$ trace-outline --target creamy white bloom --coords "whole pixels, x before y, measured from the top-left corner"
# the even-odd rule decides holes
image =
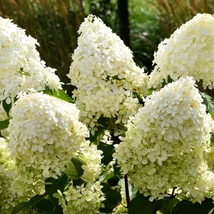
[[[66,162],[71,160],[72,156],[75,151],[80,149],[88,134],[87,128],[83,124],[78,121],[79,111],[74,104],[69,103],[54,97],[40,93],[22,94],[12,108],[10,124],[8,128],[9,134],[9,146],[14,157],[17,161],[17,164],[21,167],[28,168],[41,174],[45,178],[60,175],[62,168]]]
[[[90,142],[88,141],[84,143],[84,144],[79,150],[78,154],[77,152],[77,157],[84,163],[82,167],[82,168],[84,171],[82,176],[80,177],[85,181],[93,183],[98,177],[101,172],[101,158],[102,151],[99,150],[98,151],[96,146],[92,144],[90,146]]]
[[[8,144],[4,138],[0,138],[0,213],[5,214],[6,214],[10,213],[17,202],[16,197],[17,199],[17,196],[11,185],[12,182],[15,176],[14,172],[15,168],[15,162],[10,157],[10,153],[8,148],[7,145]]]
[[[77,89],[74,93],[74,98],[76,99],[76,103],[81,112],[81,117],[83,122],[93,128],[97,120],[101,115],[105,117],[118,117],[118,121],[127,121],[130,114],[129,110],[137,110],[136,105],[137,99],[134,99],[133,92],[137,92],[141,95],[145,95],[147,88],[147,76],[144,72],[144,70],[136,66],[132,58],[132,54],[129,48],[124,45],[123,41],[106,26],[100,19],[90,15],[81,25],[79,31],[80,35],[78,39],[78,45],[72,57],[73,61],[70,67],[70,71],[68,76],[71,80],[71,83],[77,87]],[[124,108],[122,114],[119,113],[122,108]],[[126,109],[124,103],[128,105]]]
[[[21,202],[27,201],[33,196],[32,191],[28,190],[27,191],[26,185],[28,185],[28,179],[25,175],[22,175],[23,179],[23,184],[20,189],[24,191],[21,195],[19,191],[17,193],[16,188],[16,180],[18,175],[16,165],[16,161],[10,157],[10,151],[8,147],[8,143],[6,139],[2,138],[0,138],[0,213],[3,214],[7,214],[12,212],[15,206],[19,204]],[[22,214],[36,213],[30,208],[19,212]],[[29,178],[32,179],[32,176]],[[30,185],[33,186],[33,184]],[[36,192],[39,193],[39,191]]]
[[[104,199],[104,198],[103,194],[101,190],[102,186],[101,187],[100,182],[96,181],[98,182],[84,184],[83,185],[74,187],[71,181],[68,190],[63,193],[59,193],[59,204],[62,206],[64,214],[68,214],[72,213],[73,214],[77,214],[81,213],[82,214],[95,213],[99,213],[99,208],[103,205],[101,204]]]
[[[169,76],[172,80],[176,80],[182,76],[191,76],[197,81],[202,81],[203,87],[205,88],[214,89],[214,22],[214,16],[207,14],[197,14],[194,18],[184,24],[172,34],[170,38],[165,40],[160,43],[158,47],[158,51],[154,55],[154,61],[155,67],[150,77],[149,87],[156,88],[160,87],[164,80],[167,82]]]
[[[6,112],[3,107],[2,103],[0,103],[0,121],[4,121],[4,120],[8,119],[8,116]]]
[[[20,196],[28,196],[28,199],[36,194],[43,194],[45,190],[45,178],[60,176],[62,172],[65,172],[72,180],[78,177],[77,171],[71,161],[72,158],[78,159],[82,164],[83,173],[81,179],[87,182],[95,182],[101,171],[101,151],[97,150],[96,145],[90,145],[90,142],[85,140],[88,135],[88,131],[85,125],[79,122],[79,111],[74,104],[69,103],[54,97],[37,92],[29,94],[20,94],[18,99],[12,108],[10,124],[8,128],[9,134],[9,147],[12,155],[16,161],[17,175],[14,181],[14,188]]]
[[[53,90],[58,90],[61,86],[59,79],[55,73],[55,70],[51,68],[45,66],[45,62],[40,59],[39,53],[36,49],[37,42],[33,37],[27,36],[24,30],[18,27],[9,20],[4,18],[0,17],[0,102],[7,99],[7,103],[13,102],[14,98],[16,97],[18,92],[23,91],[27,91],[31,88],[38,90],[42,90],[48,87]]]
[[[140,109],[136,115],[128,122],[126,134],[121,144],[116,147],[116,153],[113,155],[117,160],[124,174],[128,174],[131,182],[135,188],[145,195],[150,195],[151,199],[164,197],[171,188],[176,187],[181,190],[182,194],[188,195],[192,201],[196,201],[201,202],[205,197],[212,197],[214,188],[210,185],[214,183],[214,174],[208,168],[204,158],[204,152],[209,148],[210,142],[211,122],[209,114],[206,114],[206,108],[202,103],[202,99],[197,89],[194,85],[195,83],[191,77],[178,79],[175,83],[170,83],[159,91],[154,93],[145,100],[145,106]]]

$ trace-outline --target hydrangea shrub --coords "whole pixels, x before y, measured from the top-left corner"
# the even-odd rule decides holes
[[[163,41],[154,55],[154,70],[149,76],[135,64],[131,51],[116,34],[98,18],[92,15],[88,16],[81,25],[79,31],[78,46],[72,56],[72,61],[68,75],[75,89],[71,98],[64,91],[54,69],[46,67],[36,49],[37,42],[9,20],[0,17],[0,54],[0,126],[1,130],[0,147],[0,214],[38,214],[42,213],[57,214],[102,214],[106,213],[123,214],[166,214],[195,213],[212,214],[214,210],[214,121],[214,101],[208,94],[200,92],[196,84],[202,82],[202,87],[213,89],[213,56],[214,20],[211,14],[199,14],[175,31],[170,38]]]

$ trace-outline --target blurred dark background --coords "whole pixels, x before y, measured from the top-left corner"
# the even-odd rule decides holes
[[[38,48],[42,59],[46,61],[46,65],[57,69],[57,73],[62,82],[68,83],[69,79],[65,76],[69,71],[69,67],[71,63],[71,55],[77,45],[77,31],[81,23],[88,14],[93,14],[101,18],[107,26],[111,27],[113,31],[119,35],[130,48],[133,52],[135,62],[141,67],[144,67],[149,74],[152,70],[153,53],[157,50],[157,46],[161,40],[168,37],[177,28],[198,13],[214,13],[214,0],[0,0],[0,15],[5,18],[10,18],[20,27],[26,29],[26,33],[37,39],[40,44]],[[69,86],[64,85],[65,89],[69,91]]]

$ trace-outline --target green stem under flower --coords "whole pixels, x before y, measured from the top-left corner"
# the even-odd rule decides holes
[[[126,197],[127,207],[129,207],[130,203],[129,187],[128,182],[128,177],[126,174],[124,177],[125,187],[125,191]]]

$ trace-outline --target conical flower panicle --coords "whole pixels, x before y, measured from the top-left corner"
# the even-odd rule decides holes
[[[17,171],[18,175],[15,181],[16,190],[23,194],[42,194],[44,191],[44,180],[51,177],[57,178],[64,171],[66,171],[66,167],[73,157],[74,158],[79,159],[83,164],[83,172],[82,179],[87,182],[94,182],[101,171],[101,153],[94,145],[90,145],[85,139],[88,135],[88,131],[85,125],[79,122],[79,111],[75,105],[45,94],[36,92],[29,94],[22,93],[12,108],[11,114],[12,118],[8,127],[9,135],[9,147],[11,151],[11,155],[15,158]]]
[[[80,110],[82,121],[90,127],[93,128],[101,115],[108,118],[113,117],[117,118],[119,123],[121,121],[126,122],[131,114],[130,109],[135,112],[139,107],[138,100],[133,95],[134,91],[140,95],[145,95],[147,88],[147,76],[142,69],[136,66],[132,58],[132,54],[129,48],[124,45],[123,41],[106,26],[100,19],[90,15],[85,20],[81,25],[79,31],[80,35],[78,39],[78,45],[72,57],[73,61],[71,64],[68,76],[71,80],[71,83],[78,88],[74,92],[74,96],[77,105]]]
[[[214,89],[214,50],[213,46],[214,40],[214,16],[207,14],[198,14],[192,19],[185,23],[172,34],[169,39],[166,39],[159,44],[157,52],[154,55],[154,60],[153,62],[155,66],[154,70],[151,74],[149,83],[149,87],[155,88],[159,88],[164,81],[168,83],[168,77],[175,81],[180,77],[185,76],[191,76],[198,82],[202,81],[202,86],[205,88]]]
[[[162,198],[168,194],[170,189],[176,187],[180,194],[190,197],[192,201],[196,201],[201,202],[206,197],[212,197],[214,180],[214,174],[209,169],[205,160],[204,155],[205,151],[210,147],[210,136],[212,121],[209,114],[206,114],[206,108],[202,103],[202,99],[198,91],[192,78],[187,77],[177,80],[176,82],[170,83],[159,91],[154,93],[145,100],[145,106],[141,108],[135,116],[128,122],[126,135],[122,141],[116,148],[116,152],[114,155],[121,167],[122,172],[129,175],[130,181],[134,186],[138,190],[145,195],[150,195],[151,199],[158,198]]]
[[[15,101],[14,99],[20,91],[27,91],[32,88],[36,90],[43,90],[47,87],[52,90],[56,90],[61,89],[61,85],[60,81],[58,77],[55,73],[55,69],[50,68],[45,66],[45,62],[40,59],[39,52],[35,49],[38,44],[36,40],[30,36],[26,35],[25,31],[14,24],[8,19],[0,18],[0,81],[0,108],[2,108],[2,102],[5,100],[8,104]],[[0,121],[6,119],[6,115],[1,115]]]

